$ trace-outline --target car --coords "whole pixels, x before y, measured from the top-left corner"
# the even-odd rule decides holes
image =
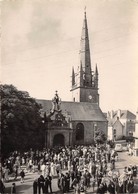
[[[121,144],[116,144],[115,147],[115,151],[120,152],[124,151],[123,150],[123,148]]]
[[[126,146],[122,146],[123,151],[128,151],[128,147]]]

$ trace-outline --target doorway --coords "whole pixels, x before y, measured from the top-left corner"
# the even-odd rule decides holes
[[[65,144],[65,139],[63,134],[56,134],[54,137],[53,142],[53,146],[64,146]]]

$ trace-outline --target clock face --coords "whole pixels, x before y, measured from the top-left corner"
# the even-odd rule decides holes
[[[92,96],[90,94],[89,97],[90,101],[92,98]]]

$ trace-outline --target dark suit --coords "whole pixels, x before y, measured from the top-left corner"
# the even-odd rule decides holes
[[[113,183],[109,183],[107,190],[108,190],[110,194],[115,194],[115,184]]]
[[[116,190],[117,194],[124,193],[123,190],[123,184],[121,184],[117,183],[116,188]]]
[[[48,189],[49,187],[51,194],[52,192],[52,178],[49,174],[47,177],[48,181]]]
[[[43,176],[41,175],[38,179],[38,188],[39,194],[41,194],[41,189],[44,194],[44,184],[45,180]]]

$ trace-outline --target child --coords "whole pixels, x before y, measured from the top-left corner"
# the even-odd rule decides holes
[[[13,183],[11,189],[11,194],[16,194],[16,187],[15,183]]]
[[[25,182],[24,181],[25,174],[23,169],[20,173],[21,179],[21,183]]]

